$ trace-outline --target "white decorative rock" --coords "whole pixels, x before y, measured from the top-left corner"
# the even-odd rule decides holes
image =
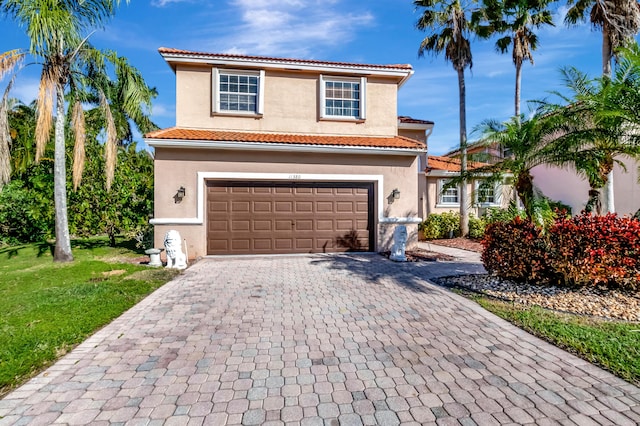
[[[149,266],[157,267],[162,266],[162,262],[160,256],[160,254],[163,249],[162,249],[153,248],[145,250],[145,254],[149,255],[150,259]]]
[[[407,240],[407,230],[405,225],[397,225],[394,231],[393,238],[393,245],[391,250],[390,259],[393,261],[402,262],[406,262],[407,260],[405,253]]]
[[[182,250],[182,240],[178,231],[174,230],[169,230],[165,235],[164,241],[167,257],[167,268],[184,269],[187,267],[187,260],[185,255]]]

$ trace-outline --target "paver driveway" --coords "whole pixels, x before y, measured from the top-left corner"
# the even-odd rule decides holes
[[[470,302],[426,282],[423,278],[452,272],[478,269],[482,266],[441,263],[396,264],[378,255],[311,256],[204,259],[89,339],[47,371],[0,401],[1,424],[107,423],[156,424],[325,424],[334,425],[419,423],[460,424],[640,424],[640,389],[537,339],[486,312]]]

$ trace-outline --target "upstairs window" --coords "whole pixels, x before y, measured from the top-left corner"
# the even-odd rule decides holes
[[[212,73],[213,85],[213,113],[220,113],[256,115],[261,115],[263,112],[263,101],[264,71],[242,71],[219,69],[214,68]]]
[[[439,195],[438,200],[438,204],[459,204],[459,187],[455,186],[444,189],[445,185],[448,183],[448,179],[440,179],[439,182],[438,189]]]
[[[320,76],[320,114],[321,118],[334,119],[361,120],[365,120],[365,100],[366,78],[340,78],[336,77]]]

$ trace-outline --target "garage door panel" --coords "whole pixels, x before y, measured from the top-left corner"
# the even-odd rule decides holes
[[[247,182],[208,182],[208,254],[288,253],[329,252],[355,250],[370,250],[373,197],[373,183]]]
[[[354,211],[354,203],[350,201],[346,201],[348,202],[337,202],[336,205],[336,211],[339,213],[353,213]]]
[[[272,225],[272,221],[268,220],[254,220],[253,223],[253,231],[258,232],[265,231],[270,232],[273,230]]]
[[[313,201],[299,201],[295,203],[295,212],[298,213],[313,213]]]
[[[316,212],[333,212],[334,210],[334,204],[330,201],[318,201],[316,204]]]
[[[288,219],[286,220],[277,220],[273,223],[275,223],[274,231],[291,231],[293,228],[292,220]]]
[[[297,219],[295,222],[294,226],[296,231],[300,232],[301,231],[313,231],[313,225],[314,221],[310,219],[308,220]]]
[[[273,247],[272,245],[272,241],[269,237],[268,239],[264,238],[254,238],[253,241],[253,246],[254,250],[259,251],[271,251]]]
[[[274,205],[274,211],[277,213],[291,213],[293,210],[293,202],[287,201],[288,202],[282,201],[276,201]]]
[[[249,220],[233,220],[231,223],[231,231],[234,232],[250,231],[250,225],[251,225]]]
[[[355,230],[354,223],[352,220],[336,220],[336,227],[335,225],[336,230],[344,232],[349,232],[347,231]]]
[[[236,251],[249,251],[249,250],[251,246],[251,242],[249,238],[238,238],[231,241],[231,250]]]
[[[295,241],[295,248],[299,250],[312,250],[313,248],[313,238],[296,238]]]
[[[293,242],[292,238],[282,239],[284,238],[276,238],[274,242],[275,242],[275,244],[274,248],[277,250],[291,250],[293,247]]]
[[[251,192],[255,194],[271,194],[272,192],[272,188],[268,187],[253,187],[252,189],[251,187]]]
[[[228,221],[226,220],[210,220],[209,223],[209,232],[213,231],[214,232],[219,231],[226,232],[228,229]]]
[[[243,201],[239,202],[235,201],[231,204],[232,211],[235,213],[249,213],[250,211],[250,202],[248,201]]]
[[[253,204],[253,211],[257,213],[270,213],[272,210],[272,203],[268,201],[254,201]]]
[[[215,213],[219,212],[226,213],[228,212],[228,202],[212,201],[210,202],[209,203],[209,211]]]

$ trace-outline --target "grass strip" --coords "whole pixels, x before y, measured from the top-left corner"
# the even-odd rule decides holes
[[[153,291],[175,276],[175,272],[162,269],[151,269],[143,265],[126,262],[127,258],[141,255],[125,247],[109,248],[106,239],[93,239],[76,242],[74,250],[75,261],[68,263],[53,263],[49,245],[35,244],[0,249],[0,362],[0,397],[52,363],[96,331],[113,320]]]
[[[607,370],[633,384],[640,385],[640,324],[618,321],[612,321],[583,316],[559,313],[534,306],[532,307],[509,302],[500,301],[482,296],[470,296],[484,308],[532,334],[537,336],[582,358]]]

